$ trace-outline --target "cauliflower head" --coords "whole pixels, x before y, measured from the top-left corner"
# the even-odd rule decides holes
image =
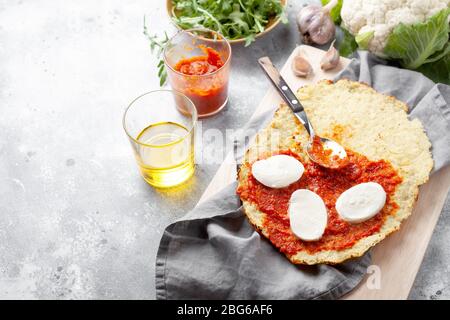
[[[450,7],[450,0],[344,0],[341,11],[342,26],[363,43],[367,48],[370,51],[381,57],[385,57],[384,50],[389,35],[396,26],[401,23],[408,24],[423,22],[438,12]]]

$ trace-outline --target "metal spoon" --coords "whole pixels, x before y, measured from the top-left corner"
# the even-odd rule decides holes
[[[326,168],[337,168],[342,165],[333,165],[336,164],[342,164],[346,163],[348,159],[346,151],[340,144],[333,140],[316,135],[314,130],[304,111],[303,107],[297,98],[268,57],[261,57],[258,61],[263,70],[289,107],[291,108],[295,115],[306,129],[310,137],[310,139],[306,149],[307,154],[312,161]],[[323,150],[326,151],[330,161],[326,161],[323,157],[318,157],[313,151],[313,141],[319,141]],[[336,158],[336,155],[340,160],[337,162],[332,160]]]

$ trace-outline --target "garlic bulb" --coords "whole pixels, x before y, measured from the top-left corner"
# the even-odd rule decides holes
[[[327,70],[334,69],[338,64],[340,59],[340,55],[339,53],[334,46],[334,44],[336,40],[334,40],[331,44],[328,50],[324,55],[321,60],[321,61],[320,65],[322,70]]]
[[[297,17],[297,22],[299,30],[303,38],[303,42],[307,44],[315,44],[322,45],[328,42],[335,37],[335,26],[330,15],[331,9],[337,4],[337,0],[331,0],[326,6],[322,7],[314,4],[308,5],[301,9]]]
[[[307,77],[311,74],[313,73],[313,69],[311,65],[308,61],[303,55],[301,51],[299,50],[297,54],[293,57],[291,68],[295,75],[301,77]]]

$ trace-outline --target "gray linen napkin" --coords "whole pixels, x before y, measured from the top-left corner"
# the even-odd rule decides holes
[[[250,226],[238,207],[238,199],[235,194],[236,182],[225,188],[211,199],[195,208],[180,221],[174,223],[167,227],[162,237],[156,260],[156,299],[336,299],[353,289],[363,278],[370,263],[370,253],[336,266],[323,265],[309,266],[296,266],[292,264]],[[387,66],[384,62],[364,52],[358,52],[348,68],[338,76],[366,82],[374,87],[378,91],[391,94],[408,103],[412,116],[421,120],[433,145],[433,155],[436,171],[450,162],[450,86],[436,85],[419,73]],[[267,112],[245,126],[248,133],[265,126],[271,120],[276,105],[273,110]],[[241,150],[245,149],[245,144],[241,143]]]

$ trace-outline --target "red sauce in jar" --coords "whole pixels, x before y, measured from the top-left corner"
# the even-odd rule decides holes
[[[208,74],[214,72],[223,66],[223,62],[218,52],[212,48],[201,45],[200,47],[205,54],[204,56],[196,56],[179,60],[174,68],[179,72],[184,74],[191,75],[201,75]]]
[[[223,61],[219,52],[210,47],[200,45],[201,50],[206,54],[192,57],[179,60],[174,67],[175,70],[189,76],[184,78],[176,80],[175,89],[180,90],[190,98],[196,106],[199,116],[211,114],[225,104],[228,96],[228,71],[218,72],[210,77],[204,77],[217,71],[224,66],[225,62]]]
[[[275,189],[260,184],[250,173],[247,186],[241,185],[237,191],[241,198],[256,204],[258,208],[267,215],[264,223],[271,241],[282,252],[289,255],[293,255],[302,250],[312,254],[319,251],[330,250],[342,250],[352,247],[355,242],[379,231],[387,216],[395,214],[398,206],[392,198],[397,186],[402,180],[391,164],[383,160],[371,161],[364,156],[347,150],[348,164],[340,169],[327,169],[312,162],[304,163],[305,171],[300,180],[285,188]],[[308,189],[318,194],[323,200],[327,208],[328,216],[328,222],[323,236],[320,240],[312,242],[305,242],[296,237],[291,231],[288,213],[289,200],[293,192],[298,189]],[[342,192],[357,184],[371,181],[379,183],[387,193],[387,200],[383,209],[371,219],[357,224],[351,224],[341,219],[335,208],[336,201]],[[292,156],[301,161],[301,157],[290,151],[283,151],[278,153]],[[251,172],[251,165],[247,163],[245,164]]]

